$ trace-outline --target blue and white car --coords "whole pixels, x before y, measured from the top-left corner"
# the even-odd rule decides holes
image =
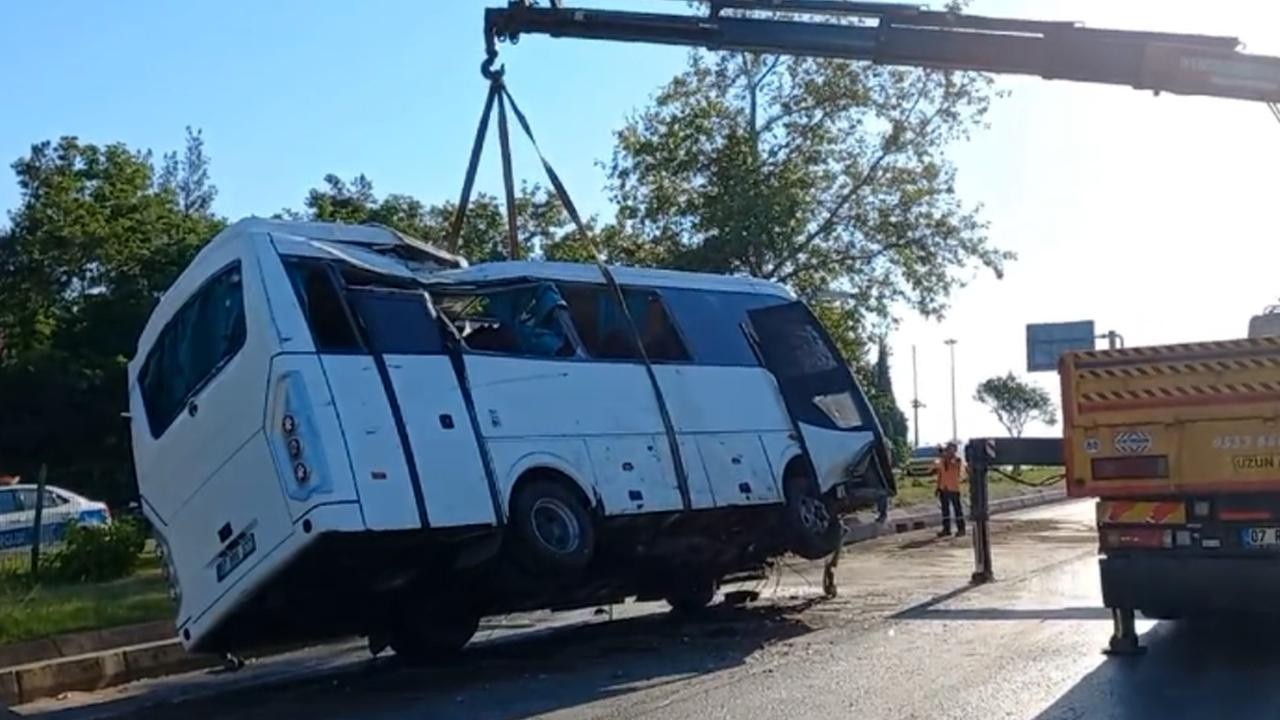
[[[42,544],[59,542],[71,521],[87,525],[106,524],[110,522],[110,514],[106,504],[86,498],[58,487],[45,486],[41,523]],[[19,485],[0,486],[0,552],[28,547],[33,545],[36,503],[40,493],[36,485]]]

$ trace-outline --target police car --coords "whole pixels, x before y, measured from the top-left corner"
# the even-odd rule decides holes
[[[86,525],[106,524],[110,522],[110,514],[106,505],[57,487],[45,486],[41,517],[42,544],[59,541],[71,521]],[[39,491],[36,485],[20,485],[0,486],[0,552],[27,547],[33,544],[36,506]]]

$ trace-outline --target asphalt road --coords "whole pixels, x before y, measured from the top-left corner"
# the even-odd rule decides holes
[[[1003,516],[996,524],[993,542],[997,583],[970,587],[972,552],[963,540],[935,540],[927,532],[891,537],[854,546],[840,563],[841,596],[822,601],[817,564],[788,564],[763,587],[763,600],[743,608],[719,607],[700,620],[676,620],[655,604],[615,607],[613,620],[591,613],[520,618],[511,627],[494,627],[453,666],[437,670],[402,667],[391,656],[372,661],[354,645],[329,646],[255,664],[235,675],[198,674],[152,681],[94,694],[80,694],[17,708],[21,714],[52,718],[133,717],[166,720],[217,718],[399,719],[416,718],[634,718],[684,720],[781,718],[795,720],[836,718],[1133,718],[1280,717],[1280,629],[1255,625],[1209,626],[1138,622],[1149,652],[1144,657],[1108,659],[1100,653],[1111,630],[1097,587],[1091,503],[1069,503]]]

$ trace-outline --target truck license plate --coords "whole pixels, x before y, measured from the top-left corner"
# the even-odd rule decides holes
[[[1247,547],[1271,547],[1280,546],[1280,528],[1273,527],[1259,528],[1246,528],[1242,530],[1242,544]]]

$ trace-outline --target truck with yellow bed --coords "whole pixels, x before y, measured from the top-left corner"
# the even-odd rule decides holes
[[[1102,595],[1107,608],[1164,620],[1226,613],[1280,610],[1280,401],[1280,313],[1269,311],[1253,318],[1248,339],[1070,352],[1060,363],[1065,434],[1063,452],[1069,496],[1098,498],[1097,509]]]

